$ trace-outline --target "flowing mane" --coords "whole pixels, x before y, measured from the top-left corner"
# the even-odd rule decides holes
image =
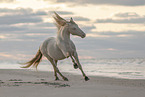
[[[61,17],[55,12],[54,11],[54,16],[53,17],[55,21],[55,23],[54,23],[59,31],[60,27],[61,28],[62,25],[63,27],[66,23],[67,22],[69,21],[67,21]],[[65,22],[63,24],[60,24],[60,20],[61,21]]]
[[[73,21],[67,21],[61,17],[55,12],[54,11],[54,16],[53,17],[55,21],[55,23],[54,23],[59,31],[60,27],[61,28],[62,25],[63,27],[66,23],[70,23],[75,24],[75,22]],[[71,17],[71,19],[72,19],[72,18]]]

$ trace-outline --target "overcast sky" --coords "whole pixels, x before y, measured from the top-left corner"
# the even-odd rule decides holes
[[[36,53],[38,49],[40,44],[47,38],[56,36],[56,28],[53,22],[52,16],[54,11],[58,12],[58,14],[68,20],[72,17],[80,27],[87,35],[87,36],[84,40],[79,37],[70,36],[76,45],[79,55],[79,57],[83,59],[88,58],[128,58],[145,57],[145,11],[145,0],[0,0],[0,59],[14,59],[19,60],[28,59],[32,57]]]

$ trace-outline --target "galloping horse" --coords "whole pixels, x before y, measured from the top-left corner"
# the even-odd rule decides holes
[[[62,74],[57,67],[57,63],[59,59],[60,60],[70,57],[71,58],[73,63],[74,63],[74,67],[75,69],[79,68],[81,71],[85,80],[86,81],[90,80],[89,79],[84,72],[78,58],[78,54],[77,53],[76,48],[73,42],[70,38],[70,34],[80,36],[82,38],[84,38],[86,35],[78,26],[73,20],[71,17],[70,21],[67,21],[61,17],[55,12],[54,13],[55,17],[54,15],[53,17],[56,22],[56,25],[58,29],[57,36],[56,38],[52,37],[51,37],[47,39],[41,44],[37,53],[33,59],[32,58],[29,62],[23,63],[27,66],[21,67],[23,68],[27,68],[31,66],[37,67],[40,62],[42,58],[42,56],[44,56],[50,61],[53,66],[55,74],[55,80],[59,80],[57,73],[64,79],[62,80],[68,81],[68,79],[64,76]]]

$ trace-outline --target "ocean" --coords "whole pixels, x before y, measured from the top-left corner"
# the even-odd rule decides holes
[[[91,76],[98,76],[111,77],[115,78],[132,79],[145,79],[145,58],[111,58],[107,59],[101,58],[103,59],[81,59],[80,62],[82,65],[83,69],[86,74],[86,75]],[[73,64],[70,59],[66,59],[58,62],[58,67],[61,72],[66,72],[74,74],[81,75],[81,73],[79,69],[75,69],[73,68]],[[0,69],[22,69],[20,64],[18,63],[22,63],[25,61],[4,60],[2,61],[1,59],[0,64]],[[38,66],[38,71],[53,71],[53,68],[51,64],[47,60],[43,60]],[[31,68],[31,70],[36,70],[33,68]]]

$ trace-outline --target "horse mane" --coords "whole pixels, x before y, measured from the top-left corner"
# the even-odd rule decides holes
[[[67,23],[71,23],[68,21],[67,21],[61,17],[55,12],[54,11],[54,16],[53,17],[55,21],[54,23],[56,26],[58,30]]]
[[[54,23],[56,26],[58,30],[62,27],[60,26],[63,26],[68,23],[75,24],[77,24],[73,21],[72,16],[70,20],[71,21],[67,21],[61,17],[55,12],[54,11],[54,16],[53,17],[55,21],[55,23]]]
[[[61,25],[59,25],[56,21],[54,23],[57,28],[58,31],[61,27]]]

